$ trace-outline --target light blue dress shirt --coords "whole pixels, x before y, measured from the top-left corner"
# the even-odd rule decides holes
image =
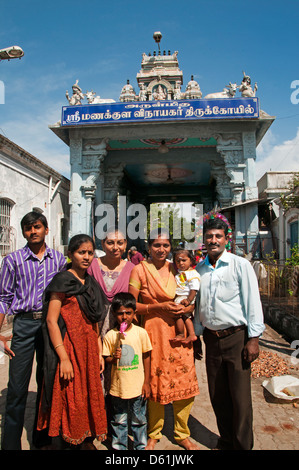
[[[194,323],[196,334],[200,334],[204,327],[213,330],[221,330],[234,326],[247,325],[249,337],[256,337],[261,335],[265,328],[263,318],[263,312],[260,297],[257,279],[254,271],[249,261],[243,258],[228,252],[225,250],[216,263],[215,268],[210,264],[208,257],[196,266],[196,269],[201,276],[200,299],[197,303],[199,307],[195,313]]]

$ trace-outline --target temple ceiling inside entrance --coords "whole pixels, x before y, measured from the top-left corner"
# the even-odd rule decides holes
[[[111,152],[115,151],[114,158],[127,162],[124,169],[124,172],[126,176],[127,184],[132,184],[136,187],[147,187],[147,193],[158,188],[167,195],[170,191],[182,195],[185,193],[190,197],[193,191],[191,187],[197,187],[209,185],[211,181],[210,164],[206,161],[202,161],[202,154],[196,153],[196,149],[212,148],[215,150],[217,143],[214,138],[201,139],[195,138],[184,138],[164,139],[163,143],[166,153],[158,153],[161,146],[161,140],[153,139],[114,140],[109,142],[108,148]],[[193,158],[190,160],[189,153],[190,149],[193,149]],[[127,163],[134,158],[135,163]],[[116,158],[119,154],[122,158]]]
[[[164,139],[164,142],[168,149],[173,148],[193,148],[211,146],[215,147],[217,145],[217,141],[213,138],[202,139],[196,138],[175,138],[173,139]],[[147,148],[158,149],[161,144],[161,140],[153,139],[139,139],[137,140],[114,140],[109,142],[109,147],[111,150],[128,149]]]
[[[152,186],[172,185],[208,185],[210,178],[210,166],[208,163],[196,164],[189,163],[189,164],[180,163],[174,164],[165,162],[157,164],[151,164],[127,165],[125,169],[127,174],[134,183],[139,185],[148,184]]]

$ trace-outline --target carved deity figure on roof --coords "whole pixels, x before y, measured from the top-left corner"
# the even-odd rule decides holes
[[[164,90],[164,86],[163,88],[161,84],[159,84],[156,88],[154,92],[153,91],[153,96],[154,100],[165,100],[167,98],[167,94]]]
[[[258,89],[257,83],[255,83],[254,89],[252,89],[250,76],[246,75],[244,71],[243,72],[243,77],[241,85],[239,86],[239,90],[241,93],[242,97],[255,97],[257,89]]]
[[[146,87],[144,83],[141,83],[140,86],[139,101],[146,101],[147,99]]]
[[[82,105],[81,100],[85,99],[84,98],[84,94],[83,94],[81,89],[78,84],[79,79],[78,81],[77,79],[75,83],[72,87],[73,93],[72,97],[71,95],[70,97],[68,91],[66,91],[66,97],[68,100],[70,105]]]
[[[179,81],[177,81],[176,80],[174,89],[174,93],[173,97],[175,101],[176,100],[183,99],[184,98],[184,94],[181,91],[181,85]]]

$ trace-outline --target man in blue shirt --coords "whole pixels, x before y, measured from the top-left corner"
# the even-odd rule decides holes
[[[205,260],[198,264],[196,268],[201,277],[199,318],[204,329],[203,336],[206,347],[206,365],[210,397],[217,421],[220,437],[217,447],[221,449],[251,450],[253,446],[253,439],[251,385],[250,377],[251,373],[250,363],[259,356],[259,337],[264,330],[263,314],[256,275],[249,261],[226,251],[226,245],[228,241],[228,225],[219,218],[206,220],[203,227],[204,241],[207,251],[207,256]]]

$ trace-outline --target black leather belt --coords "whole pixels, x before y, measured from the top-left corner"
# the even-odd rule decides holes
[[[219,337],[217,338],[222,338],[230,335],[242,330],[244,330],[247,328],[246,325],[241,325],[239,326],[231,327],[226,329],[220,330],[213,330],[206,328],[204,329],[206,330],[213,335]]]
[[[20,318],[33,319],[35,320],[43,318],[42,317],[42,311],[37,311],[33,312],[27,312],[19,313],[18,315]]]

